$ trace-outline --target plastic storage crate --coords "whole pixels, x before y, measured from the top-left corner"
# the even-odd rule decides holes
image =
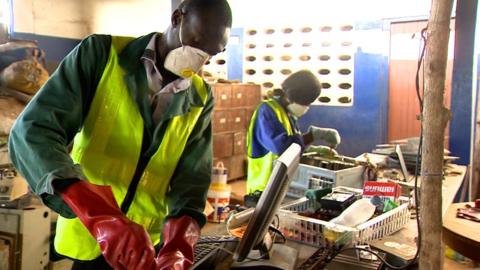
[[[397,231],[407,224],[410,219],[410,213],[407,202],[390,211],[371,219],[366,222],[355,227],[356,228],[338,225],[330,222],[298,215],[296,212],[303,212],[312,207],[318,208],[318,203],[303,197],[281,207],[278,213],[279,217],[279,229],[288,239],[304,243],[315,246],[321,246],[325,244],[324,232],[329,231],[333,231],[341,236],[342,240],[345,244],[350,243],[355,245],[368,243],[373,240],[381,238]],[[344,238],[348,235],[348,239]]]
[[[331,188],[339,186],[343,186],[355,188],[363,188],[363,181],[362,176],[364,171],[364,167],[360,165],[339,170],[332,170],[320,167],[313,166],[305,164],[300,164],[294,176],[287,192],[287,196],[295,198],[299,198],[303,197],[306,190],[309,189],[314,189]]]

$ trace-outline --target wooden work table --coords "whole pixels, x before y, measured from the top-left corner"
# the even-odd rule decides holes
[[[480,262],[480,222],[477,222],[456,217],[457,209],[462,208],[468,203],[454,203],[456,204],[451,204],[444,216],[443,229],[443,239],[446,244],[453,249],[475,261]],[[474,206],[473,201],[469,205]]]

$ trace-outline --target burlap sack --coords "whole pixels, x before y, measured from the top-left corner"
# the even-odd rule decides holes
[[[24,60],[13,63],[0,72],[0,80],[1,84],[8,87],[31,95],[35,94],[46,81],[49,77],[48,71],[35,59],[28,60]]]
[[[24,104],[12,97],[4,96],[0,96],[0,136],[5,136],[9,134],[14,122],[25,106]]]
[[[31,48],[35,49],[38,48],[38,45],[36,41],[24,40],[12,40],[8,42],[3,44],[0,44],[0,53],[4,52],[21,48]]]

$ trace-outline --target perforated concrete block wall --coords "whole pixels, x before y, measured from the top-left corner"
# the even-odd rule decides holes
[[[302,69],[308,69],[318,76],[323,88],[321,96],[314,104],[321,105],[351,106],[353,102],[353,29],[352,23],[342,25],[311,25],[300,27],[292,27],[257,29],[246,29],[244,37],[245,42],[244,53],[245,58],[244,71],[244,81],[260,83],[265,91],[279,87],[282,81],[291,73]]]
[[[225,52],[221,52],[213,57],[208,61],[207,62],[203,68],[204,72],[208,72],[209,74],[215,78],[219,78],[226,79],[228,78],[227,73],[228,68],[227,57],[227,53]],[[208,74],[203,74],[206,75]]]
[[[313,105],[342,106],[353,106],[353,95],[354,61],[353,57],[355,49],[354,44],[354,28],[352,23],[339,24],[309,25],[298,27],[281,27],[245,28],[243,38],[243,82],[248,82],[260,84],[264,92],[280,87],[281,83],[289,74],[302,69],[308,69],[317,75],[322,84],[322,94]],[[227,70],[226,55],[222,53],[213,58],[204,69],[215,75],[227,77]]]

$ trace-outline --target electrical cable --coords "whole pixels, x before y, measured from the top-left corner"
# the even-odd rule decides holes
[[[285,244],[287,240],[284,234],[278,229],[280,225],[280,220],[278,215],[273,216],[276,220],[276,224],[275,225],[275,220],[273,220],[271,225],[269,225],[268,230],[272,230],[274,234],[272,240],[272,244],[268,250],[267,249],[267,253],[271,251],[273,247],[273,243],[275,243],[276,235],[280,235],[283,241]],[[207,244],[211,243],[228,242],[239,242],[238,238],[234,240],[226,239],[219,240],[215,239],[217,240],[201,241],[197,242],[197,244]],[[226,223],[226,228],[229,235],[233,235],[229,229],[231,220],[230,218],[227,218]],[[261,256],[257,258],[247,257],[245,258],[252,261],[257,261],[261,260],[265,258],[265,256]]]
[[[422,150],[423,132],[423,100],[422,98],[424,94],[425,84],[424,73],[425,75],[425,65],[423,65],[422,80],[423,78],[422,93],[420,95],[420,84],[419,80],[420,74],[420,69],[422,65],[426,49],[427,43],[426,31],[429,25],[421,30],[421,38],[423,41],[423,47],[418,61],[416,73],[415,82],[417,98],[419,102],[420,112],[420,134],[416,160],[415,167],[414,194],[416,216],[417,234],[417,249],[414,258],[409,261],[406,265],[402,266],[394,266],[390,264],[384,259],[378,256],[377,252],[368,249],[355,247],[345,248],[340,250],[337,255],[345,251],[350,250],[356,250],[365,251],[377,256],[386,266],[392,269],[397,270],[405,269],[414,264],[418,259],[420,253],[421,241],[421,234],[420,217],[418,195],[418,189],[417,187],[419,171],[419,158],[421,154]],[[331,258],[333,259],[336,255]],[[422,44],[420,42],[420,47]]]
[[[420,110],[421,115],[422,115],[423,109],[423,95],[420,95],[420,92],[419,87],[420,89],[419,83],[420,85],[419,80],[420,68],[422,64],[426,48],[426,40],[425,33],[427,29],[428,28],[423,28],[421,31],[421,38],[423,39],[424,43],[417,65],[415,83],[417,98],[419,102]],[[423,43],[420,43],[420,47],[422,44]]]
[[[374,255],[384,264],[388,267],[395,270],[400,270],[404,269],[409,266],[411,265],[409,264],[408,264],[404,266],[394,266],[388,263],[385,259],[378,255],[379,254],[375,251],[370,250],[365,248],[353,247],[349,248],[345,248],[340,250],[337,254],[341,253],[345,251],[353,250],[358,251],[363,251],[368,252]]]
[[[428,26],[427,27],[423,28],[421,32],[421,37],[423,41],[424,45],[419,59],[416,74],[416,87],[417,97],[419,102],[420,112],[420,131],[419,142],[415,166],[414,194],[415,208],[416,214],[417,236],[417,249],[414,257],[411,261],[407,266],[407,267],[411,265],[416,262],[418,258],[420,253],[421,241],[421,235],[420,216],[418,196],[419,196],[418,189],[419,162],[422,150],[423,143],[423,99],[420,97],[424,95],[425,83],[424,75],[425,73],[425,65],[423,65],[422,79],[423,83],[422,91],[422,95],[420,95],[419,82],[419,76],[421,64],[423,60],[426,49],[427,43],[426,31]]]
[[[267,251],[267,253],[271,253],[270,252],[273,248],[273,243],[274,245],[275,241],[277,235],[280,235],[283,241],[282,244],[286,243],[287,240],[284,234],[278,229],[279,225],[279,219],[278,215],[276,215],[278,223],[277,227],[276,228],[273,224],[269,226],[268,230],[274,231],[273,232],[274,234],[272,238],[272,244]],[[265,259],[265,255],[264,255],[257,258],[255,258],[247,257],[247,259],[254,261]]]
[[[282,239],[282,243],[286,243],[287,240],[285,236],[279,229],[272,226],[270,226],[269,229],[270,230],[274,232],[273,240],[272,240],[275,244],[275,239],[278,234]]]
[[[273,217],[276,218],[276,226],[275,224],[275,220],[273,221],[272,222],[272,226],[273,226],[277,229],[279,228],[280,224],[280,219],[278,214],[277,214]]]

